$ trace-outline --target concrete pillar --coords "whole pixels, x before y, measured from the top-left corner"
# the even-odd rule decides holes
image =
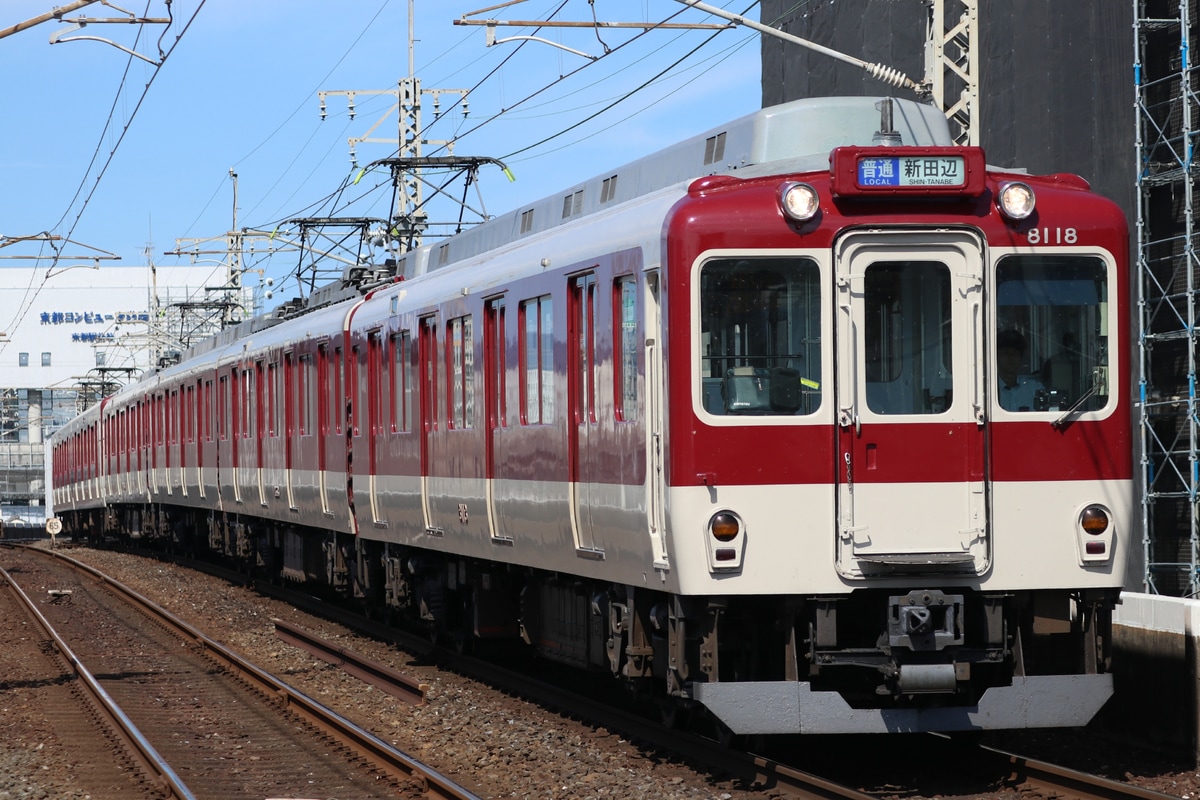
[[[27,390],[27,399],[28,441],[32,444],[40,444],[42,440],[42,394],[40,390]]]

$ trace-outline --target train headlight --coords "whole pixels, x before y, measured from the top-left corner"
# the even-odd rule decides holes
[[[810,184],[789,182],[780,187],[780,202],[782,210],[788,218],[798,222],[804,222],[812,219],[819,210],[819,197],[815,189]]]
[[[1026,183],[1016,181],[1001,183],[998,200],[999,209],[1004,216],[1012,220],[1024,220],[1033,213],[1036,202],[1034,192]]]
[[[739,515],[729,510],[722,510],[713,514],[708,521],[708,534],[706,540],[710,571],[717,572],[725,572],[741,570],[745,541],[745,524]]]
[[[1115,534],[1113,520],[1109,510],[1098,504],[1092,504],[1083,508],[1079,513],[1077,519],[1077,543],[1080,560],[1084,565],[1091,564],[1107,563],[1112,560]]]

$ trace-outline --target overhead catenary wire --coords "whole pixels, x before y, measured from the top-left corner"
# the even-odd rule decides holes
[[[631,45],[649,33],[657,30],[651,25],[624,42],[612,47],[601,57],[561,74],[555,79],[469,128],[455,134],[447,144],[437,148],[434,152],[441,152],[451,145],[456,144],[468,136],[495,122],[587,68]],[[566,134],[632,97],[654,83],[693,55],[700,49],[710,43],[716,34],[714,33],[667,67],[659,71],[650,79],[642,82],[634,89],[619,95],[600,110],[578,121],[564,127],[560,131],[528,146],[517,150],[502,158],[526,152]],[[455,99],[443,113],[428,126],[426,130],[443,121],[450,119],[450,111],[477,91],[525,46],[526,42],[522,41],[498,64],[459,97]],[[362,200],[361,195],[343,206],[331,209],[330,214],[343,213],[349,206]],[[351,182],[353,178],[347,177],[339,188],[325,197],[328,199],[340,194]],[[663,22],[670,21],[687,9],[681,8],[664,18]],[[565,0],[548,16],[552,19],[566,4]],[[754,0],[743,13],[750,11],[759,3]],[[259,228],[270,228],[273,223],[267,223]],[[399,149],[392,151],[392,155],[397,154]],[[589,137],[585,136],[576,141],[581,141]],[[309,208],[319,204],[313,203]]]
[[[155,80],[207,1],[200,0],[196,8],[161,58],[143,87],[141,94],[86,195],[70,227],[62,238],[69,240],[98,188],[139,111]],[[130,55],[109,115],[92,158],[72,200],[54,228],[60,228],[69,215],[71,209],[87,184],[88,179],[96,162],[113,119],[117,105],[123,93],[134,56]],[[52,246],[54,254],[41,282],[34,290],[32,295],[19,309],[9,329],[16,329],[24,319],[61,258],[61,253]],[[0,341],[0,354],[7,348],[9,341]],[[140,41],[141,29],[141,25],[135,42]],[[151,2],[147,0],[147,15]]]

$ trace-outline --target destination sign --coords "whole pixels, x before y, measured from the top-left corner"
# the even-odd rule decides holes
[[[953,187],[966,185],[964,156],[957,155],[884,156],[861,156],[857,162],[857,183],[863,187]]]

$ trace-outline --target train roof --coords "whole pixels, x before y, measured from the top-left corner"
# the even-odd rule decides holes
[[[880,128],[880,97],[824,97],[803,99],[765,108],[672,145],[653,154],[609,170],[447,238],[421,246],[372,273],[360,267],[348,267],[340,280],[314,290],[308,298],[289,301],[270,313],[230,327],[181,354],[184,360],[217,350],[286,319],[363,295],[366,290],[399,277],[410,279],[465,260],[664,189],[715,174],[757,175],[782,170],[793,172],[827,169],[830,150],[842,145],[870,145]],[[892,98],[892,126],[906,146],[954,145],[947,120],[938,108],[914,101]]]
[[[880,128],[880,97],[826,97],[802,99],[763,109],[677,143],[658,152],[605,172],[441,241],[422,246],[400,258],[395,272],[409,279],[664,188],[714,174],[729,174],[774,162],[790,162],[788,167],[827,170],[830,150],[843,145],[870,145]],[[945,115],[934,106],[893,98],[893,126],[905,145],[930,146],[954,144]]]

